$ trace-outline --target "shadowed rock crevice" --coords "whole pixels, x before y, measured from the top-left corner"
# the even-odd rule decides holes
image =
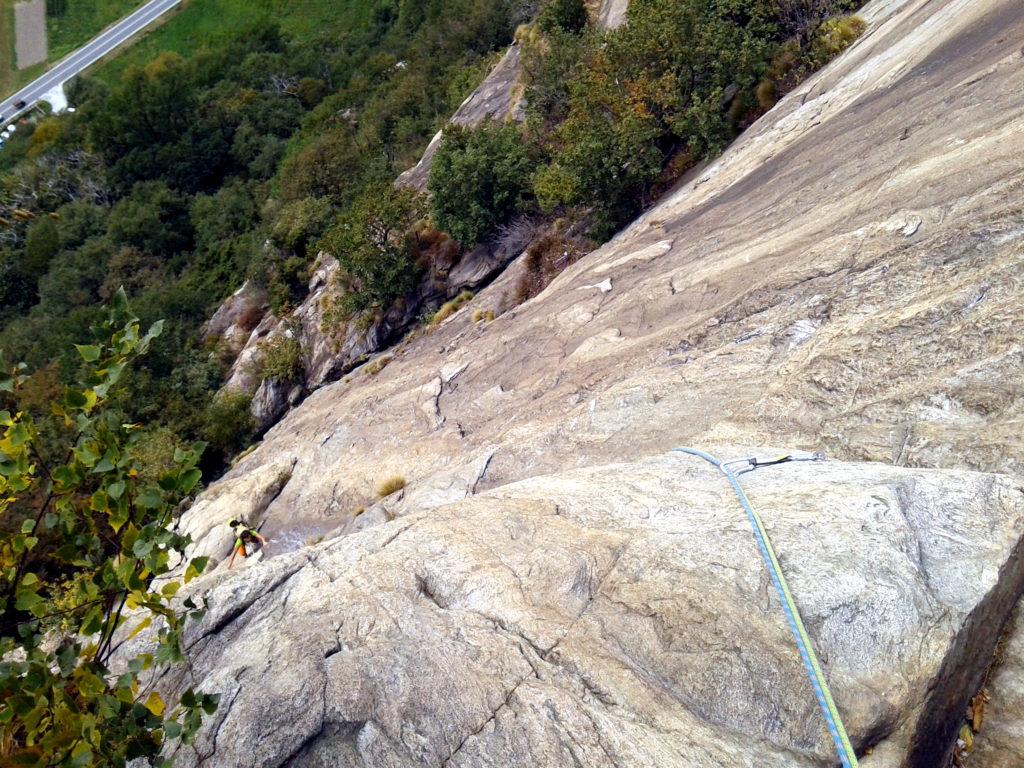
[[[907,768],[926,768],[947,762],[971,699],[979,689],[992,662],[993,654],[1016,605],[1024,593],[1024,537],[1000,569],[998,581],[970,615],[958,632],[929,692],[921,716],[916,724],[913,743],[907,761]]]

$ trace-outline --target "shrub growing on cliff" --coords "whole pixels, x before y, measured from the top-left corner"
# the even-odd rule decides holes
[[[587,25],[588,17],[587,9],[583,0],[547,0],[538,16],[537,25],[546,32],[551,32],[555,30],[560,30],[568,32],[577,32]]]
[[[432,317],[430,321],[430,326],[438,326],[454,314],[466,304],[473,299],[474,295],[471,291],[462,291],[459,295],[449,301],[444,303]]]
[[[291,382],[300,379],[303,373],[302,354],[301,346],[297,338],[292,336],[278,335],[260,345],[256,363],[256,373],[262,379],[274,379]]]
[[[599,34],[568,35],[559,28],[539,39],[524,34],[523,55],[530,126],[538,133],[550,159],[533,173],[534,192],[542,210],[581,206],[595,209],[598,235],[607,235],[647,204],[669,158],[684,156],[693,160],[718,154],[732,137],[778,97],[778,93],[839,52],[860,31],[856,23],[839,20],[819,21],[850,4],[844,0],[764,0],[712,3],[701,0],[641,0],[630,4],[625,26]],[[802,65],[796,69],[779,53],[786,44],[796,51],[787,55]]]
[[[187,691],[172,711],[157,692],[139,688],[144,670],[181,661],[185,614],[171,602],[181,583],[170,579],[158,590],[151,589],[153,578],[166,576],[190,541],[172,528],[177,500],[195,489],[201,477],[196,465],[204,447],[176,451],[171,466],[154,481],[146,479],[134,456],[141,425],[126,423],[111,406],[110,396],[126,369],[160,333],[160,323],[142,336],[137,320],[129,313],[124,292],[119,293],[95,344],[77,346],[84,376],[52,406],[65,425],[66,447],[58,460],[47,459],[39,449],[39,431],[32,417],[18,410],[23,368],[0,366],[0,396],[15,409],[0,411],[0,671],[0,757],[5,765],[44,766],[113,766],[138,758],[155,758],[166,739],[191,738],[204,714],[214,712],[216,698]],[[128,665],[116,676],[110,667],[115,635],[129,626],[133,635],[155,626],[153,650],[125,660]],[[186,582],[204,569],[205,558],[196,558],[187,566]],[[197,607],[186,599],[185,611]]]
[[[376,487],[376,493],[379,498],[384,498],[397,492],[405,487],[407,483],[406,479],[400,475],[392,475],[381,480]]]
[[[244,393],[227,389],[217,394],[207,408],[204,417],[203,435],[212,447],[225,455],[230,455],[247,446],[255,434],[255,425],[250,409],[252,397]]]
[[[849,47],[866,30],[866,22],[858,16],[845,16],[828,19],[820,25],[813,37],[810,45],[809,60],[812,68],[822,67]]]
[[[344,303],[351,314],[374,306],[384,306],[412,289],[419,277],[414,257],[413,224],[423,213],[421,200],[409,190],[396,190],[388,183],[369,190],[358,198],[321,239],[319,247],[336,257],[341,265],[340,277],[346,288]]]
[[[448,126],[434,159],[429,182],[433,205],[432,211],[435,224],[464,245],[472,245],[525,207],[529,186],[529,178],[533,164],[527,151],[522,133],[516,125],[487,122],[474,129]]]

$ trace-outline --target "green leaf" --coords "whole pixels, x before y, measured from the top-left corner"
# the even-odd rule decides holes
[[[182,734],[182,726],[175,721],[167,721],[164,726],[165,735],[171,739],[176,739]]]
[[[205,569],[208,563],[209,559],[208,557],[198,557],[192,559],[185,572],[184,581],[187,584],[200,575]]]
[[[207,715],[212,715],[216,710],[218,706],[220,698],[220,694],[204,694],[202,697],[202,708]]]
[[[21,533],[31,533],[34,529],[35,525],[34,520],[28,519],[23,522],[21,528]]]
[[[126,487],[126,484],[123,480],[108,484],[106,491],[114,500],[120,499],[121,495],[123,494]]]
[[[80,345],[76,344],[75,347],[85,362],[94,362],[98,360],[102,351],[100,347],[93,345]]]
[[[95,634],[100,631],[102,624],[102,612],[99,606],[93,606],[86,615],[80,630],[80,634],[87,636]]]
[[[132,548],[132,552],[136,557],[143,558],[146,556],[152,551],[154,544],[150,539],[142,539],[140,538],[135,541]]]
[[[112,304],[112,314],[117,315],[122,315],[128,311],[128,300],[126,292],[123,286],[120,286],[115,295]]]
[[[141,491],[138,495],[136,501],[138,505],[143,508],[152,509],[159,508],[163,503],[163,497],[159,489],[152,486],[148,486]]]
[[[94,474],[108,472],[114,469],[113,457],[112,457],[109,452],[93,467],[92,471]]]
[[[178,483],[179,490],[183,493],[187,494],[194,488],[201,478],[202,473],[199,469],[194,468],[182,473]]]
[[[29,611],[36,615],[41,615],[36,613],[41,607],[43,603],[43,599],[33,591],[23,591],[18,594],[15,605],[16,609],[22,611]],[[45,614],[45,607],[43,611]]]
[[[84,695],[91,698],[97,696],[105,691],[106,685],[102,678],[85,669],[79,669],[77,676],[77,683],[79,691]]]
[[[142,340],[143,344],[148,344],[148,342],[160,336],[162,333],[165,321],[161,319],[153,323],[145,335]]]
[[[29,441],[30,437],[28,430],[24,423],[18,422],[10,431],[10,438],[12,446],[19,446],[24,444]]]
[[[176,582],[170,582],[164,585],[161,589],[161,594],[166,598],[173,598],[175,594],[179,591],[182,583],[174,581]]]

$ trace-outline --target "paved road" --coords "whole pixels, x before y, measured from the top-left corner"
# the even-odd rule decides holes
[[[182,0],[151,0],[136,11],[105,30],[86,44],[63,59],[55,66],[31,83],[0,103],[0,121],[8,121],[14,116],[30,109],[50,91],[75,76],[152,23],[173,8],[180,4]],[[19,108],[13,106],[20,101],[24,101],[26,106]]]

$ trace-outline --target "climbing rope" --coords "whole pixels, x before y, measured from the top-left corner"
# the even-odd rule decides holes
[[[811,461],[824,459],[820,454],[788,454],[773,459],[762,461],[753,458],[730,461],[722,461],[707,453],[696,449],[680,447],[673,450],[700,458],[714,465],[726,476],[749,519],[762,555],[783,606],[784,611],[814,692],[819,704],[843,768],[857,768],[858,761],[832,697],[809,637],[762,520],[750,503],[736,475],[759,467],[794,461]],[[748,466],[735,474],[729,465],[742,462]]]

